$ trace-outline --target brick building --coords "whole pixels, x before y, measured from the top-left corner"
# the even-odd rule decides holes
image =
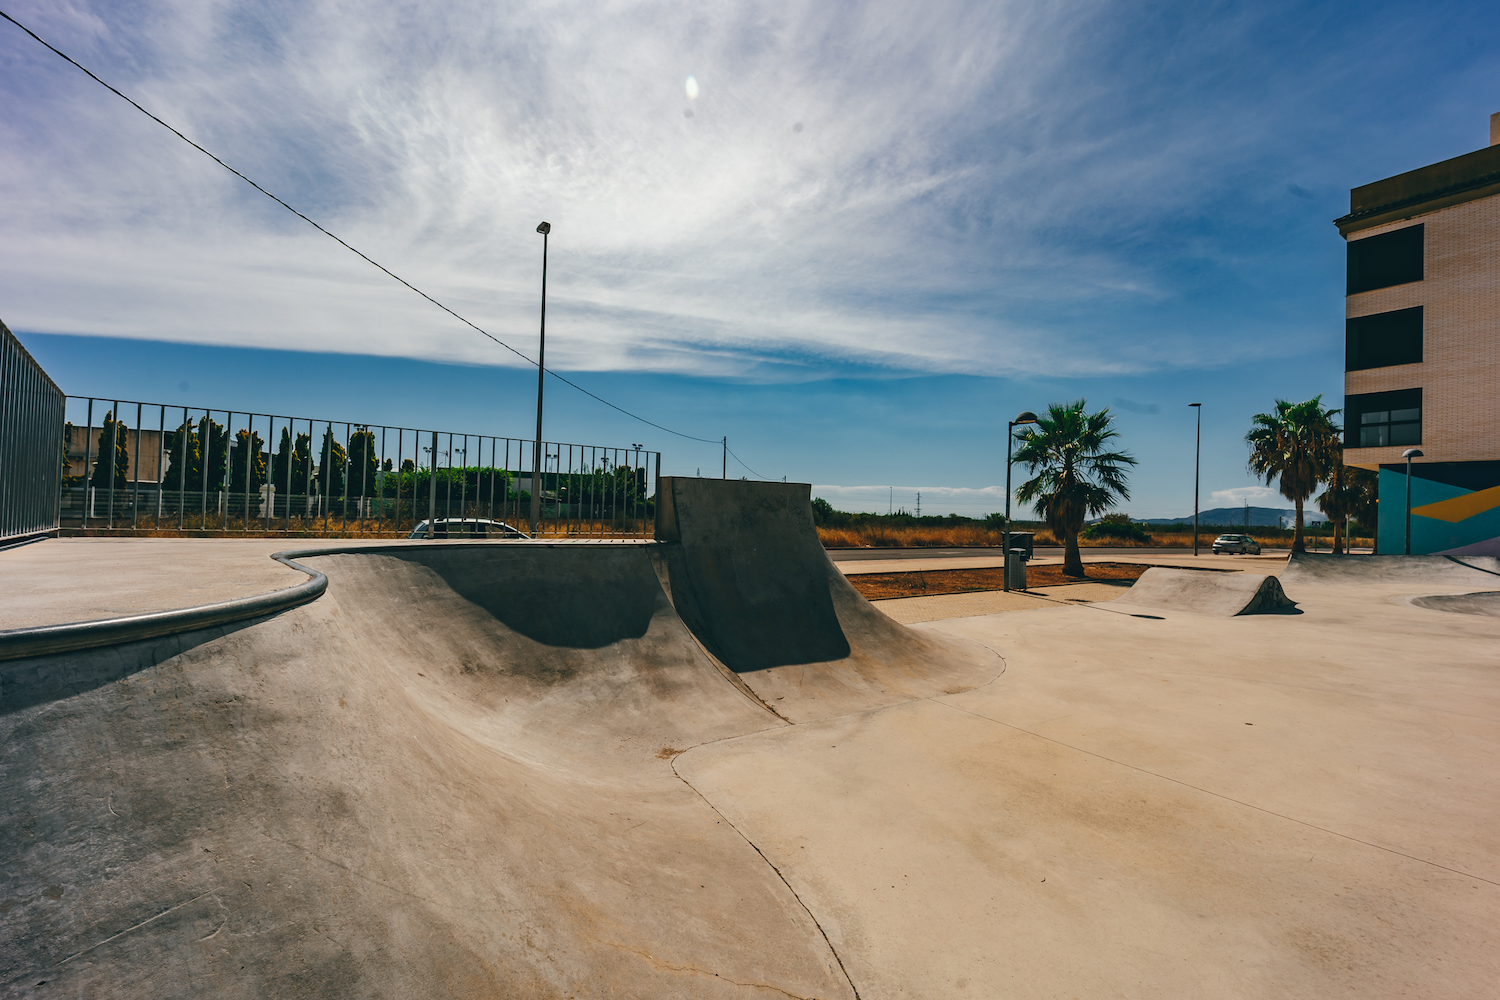
[[[1377,551],[1401,553],[1405,537],[1405,449],[1418,446],[1425,455],[1412,463],[1412,553],[1500,555],[1500,113],[1490,117],[1490,147],[1350,190],[1350,213],[1334,222],[1347,243],[1345,423],[1345,463],[1379,471],[1380,510]]]

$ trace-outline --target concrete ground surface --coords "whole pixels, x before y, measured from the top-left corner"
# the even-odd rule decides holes
[[[1038,997],[1489,997],[1500,977],[1500,726],[1499,622],[1392,604],[1392,587],[1305,585],[1291,592],[1304,614],[1213,618],[1164,611],[1162,620],[1136,619],[1079,607],[951,619],[922,627],[980,641],[1005,653],[1006,673],[973,691],[699,747],[678,758],[677,769],[750,837],[817,915],[863,996]]]
[[[1411,597],[1494,592],[1497,567],[1302,559],[1281,575],[1299,614],[1216,618],[1162,609],[1142,619],[1093,603],[1124,588],[1083,583],[1032,595],[968,594],[885,602],[1021,602],[907,628],[862,600],[815,544],[805,486],[670,479],[660,544],[628,546],[390,545],[307,559],[331,581],[322,599],[265,620],[180,638],[167,649],[87,653],[137,657],[141,667],[122,680],[48,699],[0,702],[0,996],[597,997],[1489,997],[1500,974],[1499,619],[1413,605]]]

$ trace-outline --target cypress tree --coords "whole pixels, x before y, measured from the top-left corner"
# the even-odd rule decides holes
[[[128,429],[122,422],[116,421],[111,411],[105,415],[98,440],[97,458],[90,484],[98,491],[107,491],[111,483],[111,463],[113,466],[113,485],[118,491],[126,487],[129,464],[128,453]],[[111,450],[114,454],[113,464],[105,457]]]

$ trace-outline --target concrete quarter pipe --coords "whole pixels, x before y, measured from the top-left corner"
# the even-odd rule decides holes
[[[984,683],[1002,667],[992,651],[956,638],[910,633],[863,602],[826,560],[811,529],[807,486],[667,480],[661,508],[667,542],[658,545],[422,544],[294,554],[330,579],[323,599],[240,629],[178,636],[175,654],[123,679],[64,696],[1,701],[0,993],[7,996],[848,997],[855,992],[817,921],[762,855],[671,769],[673,756],[694,745]],[[47,676],[36,663],[16,662],[7,676]],[[122,659],[119,649],[68,654]]]

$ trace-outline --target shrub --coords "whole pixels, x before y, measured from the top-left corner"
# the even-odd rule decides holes
[[[1125,515],[1111,515],[1105,519],[1084,529],[1081,536],[1088,540],[1107,539],[1116,539],[1140,542],[1150,542],[1151,537],[1141,525],[1125,520],[1118,520]]]

